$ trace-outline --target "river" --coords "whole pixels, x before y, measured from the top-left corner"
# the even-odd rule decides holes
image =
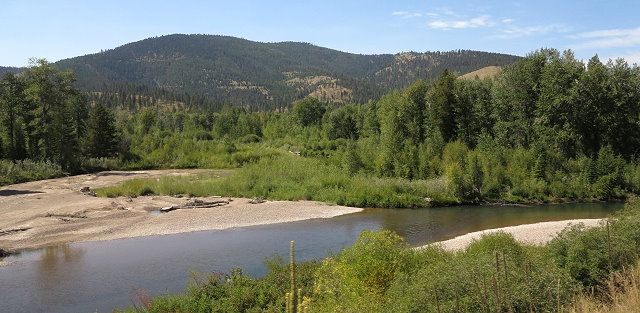
[[[394,231],[405,238],[410,245],[417,246],[448,239],[470,232],[486,229],[547,221],[589,218],[601,218],[622,207],[622,203],[592,203],[587,204],[538,205],[526,206],[469,206],[423,209],[368,209],[362,212],[328,219],[319,219],[279,224],[238,228],[219,231],[205,231],[174,235],[154,236],[98,242],[77,243],[24,252],[4,259],[15,263],[0,269],[0,310],[4,312],[53,312],[110,312],[115,308],[122,309],[134,304],[136,293],[155,295],[183,292],[189,278],[188,271],[193,270],[205,273],[216,271],[226,272],[237,266],[254,277],[265,274],[264,260],[276,254],[287,257],[290,240],[295,240],[297,259],[301,261],[324,257],[354,243],[359,233],[364,230],[386,229]]]

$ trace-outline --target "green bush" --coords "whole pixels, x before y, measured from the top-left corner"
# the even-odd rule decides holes
[[[413,252],[400,236],[389,231],[381,231],[377,232],[363,231],[358,240],[353,246],[346,248],[338,255],[325,259],[316,274],[314,291],[309,304],[309,312],[335,312],[339,311],[356,312],[378,312],[385,301],[386,291],[392,283],[397,274],[404,270]]]
[[[256,143],[261,141],[259,140],[261,140],[259,136],[254,134],[248,134],[240,138],[240,142],[245,144],[252,143]]]
[[[400,273],[389,290],[384,312],[501,312],[505,311],[518,312],[549,312],[557,310],[557,299],[566,304],[571,300],[576,290],[576,283],[551,261],[539,256],[545,254],[539,249],[523,246],[515,241],[512,236],[504,233],[489,234],[474,242],[464,251],[460,253],[446,252],[432,248],[420,256],[425,259],[417,271]]]
[[[607,278],[610,272],[620,270],[634,263],[640,254],[640,201],[636,198],[631,198],[623,210],[610,217],[608,227],[601,227],[587,228],[582,225],[575,225],[564,230],[548,244],[549,252],[558,265],[566,270],[572,277],[580,282],[585,286],[598,286]]]
[[[278,257],[274,257],[265,261],[268,271],[267,275],[258,279],[251,278],[243,273],[241,269],[234,269],[229,273],[215,273],[204,275],[192,272],[186,295],[168,295],[157,297],[151,300],[147,299],[140,299],[139,309],[130,308],[124,312],[140,312],[155,313],[174,312],[207,313],[248,312],[252,313],[273,312],[283,312],[285,307],[285,294],[288,290],[289,276],[288,266]],[[297,286],[302,290],[302,294],[306,295],[311,293],[315,273],[319,265],[316,261],[297,263]]]
[[[18,161],[0,160],[0,186],[38,180],[60,177],[66,175],[61,166],[48,161],[41,162],[29,160]]]

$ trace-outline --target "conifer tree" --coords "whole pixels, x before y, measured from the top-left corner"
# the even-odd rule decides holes
[[[118,136],[115,124],[115,120],[113,112],[108,108],[101,104],[96,104],[90,112],[87,124],[87,139],[86,137],[87,153],[92,157],[111,157],[115,155],[117,151],[118,141]]]

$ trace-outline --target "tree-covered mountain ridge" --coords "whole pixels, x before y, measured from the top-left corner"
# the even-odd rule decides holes
[[[154,89],[159,88],[177,94],[187,94],[220,104],[229,104],[261,109],[271,109],[289,105],[294,101],[311,95],[328,104],[361,103],[376,99],[389,90],[402,88],[419,79],[429,80],[439,76],[445,69],[463,74],[489,66],[502,66],[516,62],[520,57],[511,55],[467,50],[443,52],[406,52],[395,54],[368,55],[347,53],[306,43],[292,42],[263,43],[228,36],[175,34],[146,39],[94,54],[76,57],[55,62],[61,70],[71,69],[78,79],[76,85],[83,90],[97,92],[113,92],[115,85],[143,86]]]
[[[20,68],[14,67],[8,67],[0,66],[0,75],[1,75],[7,72],[19,72],[20,70]]]

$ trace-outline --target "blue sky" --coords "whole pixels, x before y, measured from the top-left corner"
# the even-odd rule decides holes
[[[234,36],[262,42],[300,41],[352,53],[374,54],[410,51],[446,51],[458,49],[469,49],[523,55],[540,48],[572,49],[578,58],[587,59],[597,53],[602,59],[622,57],[631,63],[640,62],[640,1],[544,1],[499,1],[495,0],[473,1],[399,1],[336,1],[332,0],[314,1],[253,1],[237,0],[217,1],[111,0],[107,1],[77,0],[0,0],[0,66],[26,66],[30,57],[45,58],[51,61],[97,52],[149,37],[178,33],[216,34]]]

